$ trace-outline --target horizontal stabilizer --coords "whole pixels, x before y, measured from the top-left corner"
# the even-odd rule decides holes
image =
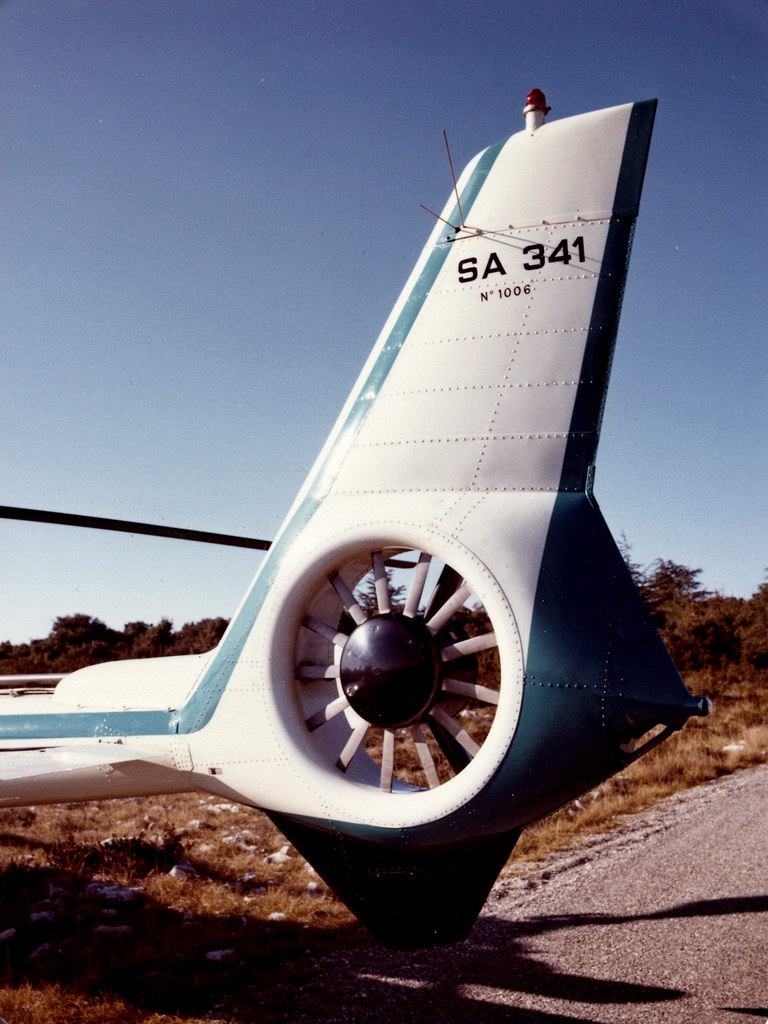
[[[366,927],[387,947],[404,950],[423,948],[462,941],[467,938],[491,888],[519,837],[519,831],[479,838],[454,846],[449,845],[438,849],[421,849],[415,846],[382,845],[335,833],[273,813],[273,821]]]
[[[106,743],[96,746],[73,746],[55,747],[32,750],[11,750],[0,753],[0,784],[22,779],[109,766],[116,764],[144,759],[147,755],[119,744]]]

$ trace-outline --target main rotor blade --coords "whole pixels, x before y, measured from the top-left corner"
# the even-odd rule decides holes
[[[268,550],[271,545],[270,541],[211,532],[99,517],[6,506],[0,506],[0,518],[89,528],[162,537],[261,550]]]
[[[413,561],[396,558],[385,558],[385,564],[387,568],[413,569],[417,564]]]

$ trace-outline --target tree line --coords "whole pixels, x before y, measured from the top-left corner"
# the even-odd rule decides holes
[[[140,621],[127,623],[122,631],[111,628],[98,618],[79,613],[56,618],[50,633],[47,637],[16,645],[7,641],[0,643],[0,675],[48,673],[68,673],[85,666],[108,661],[206,652],[216,646],[228,624],[228,620],[220,617],[187,624],[175,631],[170,619],[163,619],[156,625]]]
[[[768,668],[768,582],[763,583],[750,598],[729,597],[706,590],[700,582],[701,569],[690,569],[672,561],[659,559],[644,568],[634,563],[626,543],[623,550],[624,558],[655,623],[681,673],[737,667],[760,670]],[[229,622],[223,618],[204,619],[175,629],[168,618],[154,625],[143,622],[128,622],[122,631],[111,628],[97,618],[80,613],[56,618],[49,636],[22,644],[0,643],[0,675],[39,673],[65,673],[90,664],[129,658],[142,658],[207,652],[217,644]]]
[[[624,554],[629,570],[678,669],[682,674],[709,669],[718,670],[730,666],[759,669],[768,668],[768,581],[764,582],[750,598],[731,597],[706,590],[700,581],[701,570],[688,568],[673,561],[658,559],[644,569],[633,562],[625,545]]]

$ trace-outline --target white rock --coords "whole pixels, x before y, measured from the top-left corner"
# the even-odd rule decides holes
[[[268,889],[264,886],[257,886],[249,891],[249,895],[244,897],[244,902],[252,902],[259,897],[265,895]]]
[[[139,898],[143,890],[137,887],[125,887],[114,883],[110,883],[95,881],[87,885],[84,891],[84,895],[88,898],[93,898],[124,902],[132,902]]]
[[[169,878],[170,877],[185,879],[190,879],[195,877],[199,874],[195,868],[187,861],[181,861],[172,867],[168,873]]]
[[[33,952],[28,959],[31,962],[41,959],[56,952],[56,947],[51,943],[44,943]]]
[[[56,915],[53,911],[47,910],[45,911],[40,911],[31,913],[29,918],[31,922],[52,921],[56,919]]]
[[[235,955],[235,949],[223,949],[221,950],[210,951],[205,954],[206,959],[210,961],[217,962],[233,958]]]
[[[291,855],[287,852],[290,848],[289,844],[285,844],[278,852],[268,855],[265,859],[265,863],[270,864],[282,864],[286,863],[292,859]]]

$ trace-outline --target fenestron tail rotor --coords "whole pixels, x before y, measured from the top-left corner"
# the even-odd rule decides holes
[[[397,548],[371,549],[329,573],[304,612],[296,647],[295,676],[298,697],[306,730],[329,764],[347,777],[391,793],[435,789],[462,771],[478,754],[491,727],[500,697],[500,673],[496,638],[489,616],[469,581],[449,565],[426,552]]]

